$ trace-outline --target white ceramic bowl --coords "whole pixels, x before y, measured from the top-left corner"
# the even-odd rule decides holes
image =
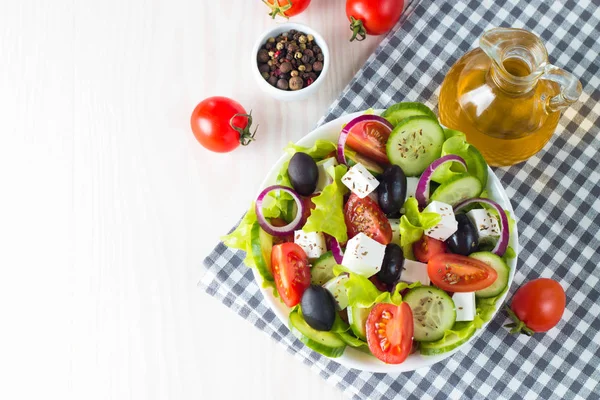
[[[449,357],[461,349],[467,350],[471,347],[469,343],[486,329],[487,323],[482,328],[477,330],[468,342],[449,352],[434,356],[424,356],[418,353],[410,355],[402,364],[394,365],[386,364],[372,356],[349,347],[345,351],[341,357],[331,359],[347,367],[374,372],[393,373],[409,371],[424,367],[430,366]],[[316,129],[296,143],[302,146],[311,147],[318,138],[337,142],[342,125],[348,123],[354,118],[363,114],[363,111],[343,116]],[[486,188],[491,198],[497,202],[514,217],[514,212],[506,193],[500,182],[491,169],[489,169],[489,176]],[[284,325],[288,325],[289,308],[273,296],[270,290],[260,289],[267,302]],[[509,287],[512,283],[516,269],[519,250],[518,243],[518,234],[515,223],[514,231],[510,238],[509,244],[518,255],[508,263],[510,268]],[[288,156],[284,155],[278,160],[262,183],[259,192],[268,186],[275,184],[276,177],[283,163],[287,160]],[[498,301],[495,315],[503,304],[506,294]],[[262,277],[254,270],[254,275],[258,282],[262,283]],[[378,115],[383,111],[379,110]]]
[[[256,41],[252,52],[251,61],[252,74],[261,90],[278,100],[285,101],[297,101],[305,99],[316,92],[322,84],[326,76],[329,69],[330,57],[328,46],[322,36],[317,32],[311,28],[303,24],[289,22],[277,25],[264,32]],[[322,72],[311,85],[296,91],[288,91],[279,89],[269,84],[261,75],[258,69],[256,57],[261,46],[271,37],[275,37],[280,34],[288,31],[294,29],[312,35],[317,45],[321,48],[324,59]]]

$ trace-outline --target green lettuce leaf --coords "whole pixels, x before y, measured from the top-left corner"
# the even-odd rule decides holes
[[[405,257],[414,260],[414,255],[412,249],[412,244],[421,239],[424,231],[433,227],[441,221],[441,217],[439,214],[430,212],[419,212],[418,203],[416,199],[412,197],[409,197],[403,206],[405,213],[400,220],[400,243]]]
[[[342,184],[341,179],[343,175],[348,171],[346,165],[338,165],[334,167],[330,167],[327,171],[333,179],[332,183],[326,186],[324,190],[318,195],[311,199],[315,206],[302,229],[307,232],[324,232],[336,238],[341,243],[346,242],[348,239],[343,210],[343,198],[348,189]]]
[[[339,332],[338,334],[343,341],[348,345],[352,347],[357,348],[368,351],[368,344],[364,341],[347,332]]]
[[[399,305],[402,301],[402,297],[400,293],[407,288],[412,288],[420,286],[420,283],[407,284],[404,281],[397,284],[392,293],[379,291],[373,283],[367,278],[350,272],[348,279],[344,285],[346,289],[348,297],[348,304],[352,307],[369,308],[378,303],[389,303]]]
[[[478,178],[484,187],[486,187],[488,171],[486,162],[478,150],[466,141],[465,135],[460,132],[450,130],[446,133],[447,137],[442,148],[441,156],[452,154],[457,155],[463,158],[467,165],[468,173]],[[457,163],[448,163],[439,167],[432,176],[432,180],[439,183],[444,183],[459,175],[464,173],[463,167]]]
[[[337,151],[337,146],[334,142],[318,139],[313,146],[309,148],[301,146],[296,145],[292,143],[287,144],[289,145],[283,150],[291,156],[298,152],[303,152],[307,154],[317,161],[319,161],[327,157],[331,153]]]

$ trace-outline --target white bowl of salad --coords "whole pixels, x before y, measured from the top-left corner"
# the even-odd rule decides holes
[[[298,339],[311,349],[349,367],[372,372],[401,372],[429,366],[450,356],[482,332],[501,306],[514,276],[518,251],[518,235],[510,202],[500,183],[477,149],[467,143],[464,134],[441,126],[433,112],[422,103],[398,103],[388,109],[349,114],[316,129],[294,145],[290,144],[267,176],[256,199],[238,227],[222,240],[228,246],[246,251],[245,264],[252,268],[266,300],[280,319]]]

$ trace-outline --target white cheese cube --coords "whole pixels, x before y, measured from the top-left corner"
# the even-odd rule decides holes
[[[418,281],[425,286],[430,286],[430,279],[428,275],[427,268],[427,264],[407,259],[404,262],[402,272],[401,270],[400,280],[409,283],[414,283]]]
[[[432,201],[424,210],[424,212],[433,212],[439,214],[441,217],[441,221],[434,227],[426,231],[425,230],[425,235],[444,242],[447,239],[458,230],[458,224],[455,218],[452,206],[442,202],[436,201]]]
[[[390,224],[392,231],[392,238],[391,242],[394,243],[399,244],[400,242],[400,229],[399,231],[400,225],[400,220],[391,218],[388,220]]]
[[[327,169],[338,164],[334,157],[330,157],[317,163],[318,173],[318,180],[315,192],[321,192],[325,187],[333,182],[333,178],[327,173]]]
[[[456,315],[456,321],[472,321],[475,317],[476,311],[475,292],[462,292],[464,293],[455,292],[452,297],[455,305]]]
[[[323,233],[319,232],[305,232],[301,230],[294,232],[294,242],[302,248],[305,252],[308,258],[314,259],[319,257],[327,251],[325,237]]]
[[[322,286],[329,291],[332,295],[334,299],[339,310],[345,309],[348,305],[348,298],[346,289],[345,285],[349,278],[348,274],[342,274],[330,280]]]
[[[361,199],[364,198],[376,189],[380,183],[362,164],[358,163],[350,168],[346,174],[342,178],[342,183],[346,186]]]
[[[483,209],[475,209],[468,212],[467,216],[475,227],[478,233],[479,243],[494,243],[499,238],[500,232],[499,224],[496,216],[487,210]]]
[[[406,200],[411,197],[415,198],[416,189],[419,181],[419,177],[407,177],[407,183]],[[405,209],[402,207],[400,211],[403,215],[405,213]]]
[[[385,246],[374,240],[363,233],[360,233],[347,242],[346,249],[343,256],[342,265],[352,272],[365,277],[369,277],[377,273],[381,268],[385,253]]]

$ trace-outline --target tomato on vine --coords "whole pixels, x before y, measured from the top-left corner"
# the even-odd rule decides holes
[[[311,0],[263,0],[263,3],[267,5],[271,10],[269,14],[273,19],[278,15],[284,18],[288,18],[299,14],[305,10],[310,4]]]
[[[256,129],[250,134],[250,129],[252,122],[251,112],[247,113],[245,109],[237,102],[229,98],[216,96],[208,98],[199,103],[195,108],[191,117],[191,128],[196,138],[203,147],[214,152],[229,152],[237,148],[240,144],[245,146],[254,140]]]

